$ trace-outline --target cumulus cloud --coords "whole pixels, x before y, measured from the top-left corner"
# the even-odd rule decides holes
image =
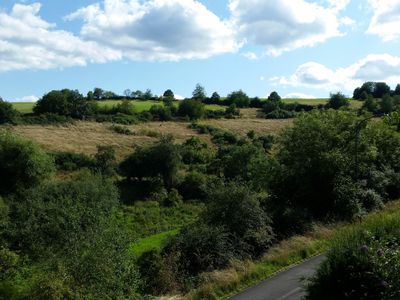
[[[328,91],[337,90],[353,91],[358,86],[367,81],[384,81],[392,85],[400,83],[400,57],[393,56],[388,54],[371,54],[351,65],[347,67],[335,69],[331,69],[321,64],[314,62],[308,62],[299,66],[295,72],[289,76],[274,77],[269,80],[274,83],[289,86],[302,87],[306,87],[318,89],[323,89]]]
[[[101,63],[112,60],[120,59],[120,55],[116,52],[105,47],[99,47],[96,43],[84,41],[71,33],[62,30],[58,30],[55,25],[47,22],[38,16],[41,6],[38,2],[29,5],[15,4],[10,13],[0,12],[0,72],[15,70],[36,69],[43,69],[58,68],[76,66],[83,66],[90,62]]]
[[[283,97],[285,99],[316,99],[316,97],[312,95],[306,94],[305,93],[293,92],[288,94]]]
[[[238,34],[246,38],[247,42],[254,43],[266,47],[268,55],[278,55],[284,52],[303,47],[310,46],[323,42],[330,38],[344,35],[340,30],[341,25],[350,23],[350,18],[342,19],[338,17],[339,12],[343,10],[349,2],[348,0],[329,0],[327,5],[319,4],[302,0],[230,0],[229,5],[232,16],[232,22],[237,29]]]
[[[204,58],[223,53],[234,52],[239,48],[240,44],[236,42],[235,34],[228,22],[222,20],[196,0],[152,0],[144,2],[137,0],[104,0],[103,2],[90,5],[82,8],[66,17],[66,20],[83,19],[84,23],[80,34],[86,38],[120,51],[124,57],[134,60],[163,60],[176,61],[182,59]]]
[[[397,39],[400,35],[399,27],[400,27],[400,0],[369,0],[369,3],[372,9],[373,14],[367,33],[377,35],[381,37],[385,41],[391,41]]]

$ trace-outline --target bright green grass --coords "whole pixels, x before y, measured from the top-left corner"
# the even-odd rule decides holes
[[[132,101],[134,106],[134,110],[138,113],[149,110],[154,105],[163,105],[163,102],[159,101],[152,101]],[[29,102],[13,102],[12,104],[16,110],[23,114],[32,113],[35,103]],[[108,107],[110,108],[119,104],[123,101],[119,100],[106,100],[104,101],[99,101],[97,102],[100,107]],[[214,105],[206,105],[206,109],[213,110],[224,110],[225,108],[224,106]],[[178,102],[174,102],[174,106],[178,106]]]
[[[322,99],[324,98],[318,99],[297,99],[293,98],[295,99],[283,99],[283,102],[288,104],[295,103],[310,105],[323,105],[327,103],[328,101],[328,99]]]
[[[175,229],[177,230],[173,230],[160,233],[141,239],[137,242],[133,243],[130,250],[132,254],[138,257],[145,252],[152,250],[160,250],[162,247],[166,239],[170,237],[178,234],[179,230]]]
[[[15,109],[21,113],[24,114],[32,113],[33,112],[33,108],[35,104],[34,102],[13,102],[12,104]]]

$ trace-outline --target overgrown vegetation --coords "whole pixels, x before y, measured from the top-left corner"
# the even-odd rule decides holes
[[[242,91],[232,92],[226,100],[213,93],[211,101],[228,101],[224,116],[235,119],[240,113],[237,107],[258,106],[267,117],[296,117],[292,126],[285,129],[277,136],[265,135],[251,131],[241,135],[196,121],[207,115],[203,105],[207,100],[204,88],[198,85],[191,98],[181,101],[179,106],[174,105],[173,91],[166,91],[162,102],[146,112],[136,113],[129,99],[112,108],[96,108],[96,103],[104,98],[104,91],[94,90],[91,101],[74,91],[52,91],[38,102],[34,118],[50,115],[73,120],[89,118],[128,125],[147,120],[178,120],[193,121],[190,128],[201,134],[210,136],[203,139],[191,137],[178,144],[171,136],[161,134],[155,130],[147,130],[146,135],[158,138],[157,142],[133,147],[130,154],[117,162],[113,146],[99,146],[91,156],[66,151],[46,153],[36,145],[5,131],[0,133],[0,174],[3,179],[0,185],[0,257],[2,282],[0,296],[11,299],[28,298],[116,299],[155,296],[171,293],[185,293],[204,285],[208,274],[231,266],[236,262],[263,260],[263,255],[276,245],[310,230],[315,224],[357,220],[400,196],[400,119],[393,113],[381,120],[372,120],[373,115],[348,109],[348,99],[342,94],[332,94],[327,104],[318,108],[293,103],[285,104],[277,93],[272,93],[267,100],[251,99]],[[139,133],[126,126],[114,124],[106,130],[118,133],[118,138]],[[391,237],[380,240],[388,252],[398,246]],[[279,263],[267,264],[256,274],[268,274],[279,267]],[[390,96],[383,96],[380,109],[390,111]],[[311,243],[307,251],[315,254],[325,246]],[[371,249],[376,241],[363,241]],[[302,256],[296,252],[293,257]]]

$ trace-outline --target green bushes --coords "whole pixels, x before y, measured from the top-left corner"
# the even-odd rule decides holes
[[[191,120],[195,120],[199,119],[203,117],[205,113],[204,105],[201,101],[193,99],[187,99],[180,102],[178,111],[178,115],[182,117],[187,117]]]
[[[12,298],[18,298],[24,295],[29,298],[50,299],[61,297],[80,298],[103,298],[110,299],[124,297],[132,297],[137,287],[137,274],[132,261],[128,253],[128,244],[129,240],[122,230],[114,224],[112,218],[113,212],[118,203],[118,193],[112,183],[99,177],[84,173],[74,180],[63,182],[48,182],[32,188],[9,198],[10,214],[10,221],[5,230],[6,242],[9,250],[17,252],[27,265],[17,265],[18,280],[12,281],[13,274],[8,274],[6,280],[11,290]],[[39,271],[40,275],[34,273]]]
[[[306,299],[373,299],[398,299],[400,295],[400,257],[398,249],[400,248],[400,216],[398,212],[390,214],[379,214],[371,218],[364,224],[347,229],[342,232],[335,238],[332,249],[328,254],[328,258],[319,269],[308,285]]]
[[[78,170],[82,168],[92,168],[96,165],[94,159],[84,154],[81,154],[72,152],[68,152],[62,151],[64,152],[55,152],[51,153],[51,155],[54,159],[55,164],[58,170],[67,171],[74,171]]]
[[[301,115],[295,122],[293,127],[285,130],[280,138],[279,145],[280,150],[277,155],[279,167],[270,186],[271,196],[271,202],[276,210],[274,222],[278,227],[292,223],[283,217],[290,215],[296,219],[325,220],[351,218],[382,205],[382,200],[386,201],[398,193],[398,175],[388,175],[398,173],[397,153],[400,145],[400,136],[388,127],[381,123],[370,123],[347,112],[333,111],[320,112],[314,111],[308,114]],[[277,231],[291,231],[282,227]],[[293,213],[287,214],[289,208]],[[370,190],[369,194],[364,192]]]
[[[36,104],[34,108],[34,114],[52,113],[79,119],[81,119],[86,116],[91,115],[96,111],[96,105],[85,100],[83,96],[77,91],[62,89],[64,90],[57,91],[55,90],[48,93],[41,98]]]
[[[4,124],[8,123],[9,124],[13,124],[17,122],[17,119],[19,116],[20,115],[17,110],[14,109],[11,103],[8,103],[2,100],[0,96],[0,124]]]
[[[54,164],[52,158],[36,145],[31,142],[16,136],[6,131],[0,131],[0,175],[1,179],[0,184],[0,193],[7,193],[15,191],[17,189],[30,187],[49,177],[54,169]]]
[[[160,176],[163,180],[165,186],[172,187],[176,183],[178,167],[180,160],[178,147],[174,145],[172,139],[169,137],[163,137],[159,143],[153,146],[145,148],[137,148],[135,152],[126,158],[120,165],[120,173],[129,179],[141,179]]]

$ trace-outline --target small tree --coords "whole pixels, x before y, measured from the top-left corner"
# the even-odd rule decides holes
[[[241,90],[237,91],[235,91],[231,93],[228,95],[226,100],[225,100],[228,105],[234,104],[239,108],[244,108],[249,106],[250,104],[250,99],[246,93],[245,93]]]
[[[124,92],[125,97],[130,98],[132,94],[132,91],[130,89],[126,89]]]
[[[206,98],[206,94],[205,89],[202,85],[198,84],[197,84],[192,94],[192,98],[196,100],[202,101]]]
[[[21,187],[23,188],[30,187],[47,178],[54,171],[54,162],[46,153],[35,144],[31,142],[4,131],[0,131],[0,193],[6,193],[16,191],[14,190]]]
[[[0,99],[0,124],[10,123],[14,123],[19,114],[18,111],[13,108],[12,104],[6,102],[2,100],[1,96]]]
[[[99,100],[101,100],[104,96],[104,90],[100,88],[96,87],[93,92],[94,99]]]
[[[345,95],[339,92],[338,93],[332,94],[331,93],[330,98],[327,105],[328,108],[337,109],[342,108],[340,107],[345,107],[349,105],[349,102]]]
[[[281,101],[281,97],[279,95],[276,91],[275,91],[271,92],[271,93],[268,98],[269,101],[275,102],[279,102]]]
[[[174,99],[175,97],[173,91],[170,89],[169,89],[165,91],[163,95],[164,98],[170,98]]]
[[[210,99],[211,99],[212,103],[215,104],[219,104],[221,99],[220,95],[216,92],[213,92],[213,93]]]
[[[394,91],[394,95],[400,95],[400,84],[397,84],[395,90]]]
[[[394,103],[393,98],[387,94],[383,96],[381,103],[381,108],[382,112],[387,114],[392,112],[394,109]]]

